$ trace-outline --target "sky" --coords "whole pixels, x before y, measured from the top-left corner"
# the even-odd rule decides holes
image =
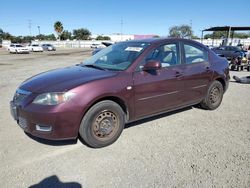
[[[40,26],[40,34],[50,34],[55,33],[53,26],[56,21],[62,21],[65,30],[71,31],[74,29],[85,28],[89,29],[92,34],[111,34],[115,33],[132,34],[155,34],[161,36],[167,36],[170,27],[183,24],[191,25],[195,35],[201,36],[201,30],[215,26],[223,26],[227,25],[234,26],[250,26],[250,0],[212,0],[208,1],[202,0],[127,0],[116,0],[42,0],[38,1],[34,0],[2,0],[0,4],[0,27],[5,31],[17,36],[20,35],[29,35],[31,30],[31,35],[38,35],[38,26]]]

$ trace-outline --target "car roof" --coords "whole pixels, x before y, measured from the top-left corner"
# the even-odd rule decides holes
[[[137,40],[123,41],[126,42],[143,42],[153,44],[158,44],[170,42],[186,42],[191,43],[207,48],[206,46],[196,41],[190,39],[176,38],[172,38],[168,37],[170,38],[150,38]]]
[[[222,47],[240,47],[238,46],[226,45],[228,46],[219,46]]]

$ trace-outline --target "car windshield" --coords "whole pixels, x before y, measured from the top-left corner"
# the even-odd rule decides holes
[[[21,45],[16,45],[16,47],[24,47]]]
[[[40,45],[33,45],[31,46],[37,47]]]
[[[134,61],[145,49],[147,47],[151,44],[150,43],[140,42],[122,42],[110,46],[104,49],[97,53],[89,59],[83,62],[82,66],[88,65],[87,66],[91,65],[93,67],[98,67],[102,69],[115,70],[119,71],[126,70]]]

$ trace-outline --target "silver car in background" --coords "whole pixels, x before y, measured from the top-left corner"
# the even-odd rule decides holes
[[[56,49],[53,45],[49,44],[42,44],[42,47],[44,51],[56,51]]]

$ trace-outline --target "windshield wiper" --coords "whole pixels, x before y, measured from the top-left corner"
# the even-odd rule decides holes
[[[101,70],[107,70],[107,69],[100,67],[94,64],[82,64],[82,66],[84,66],[93,68]]]

